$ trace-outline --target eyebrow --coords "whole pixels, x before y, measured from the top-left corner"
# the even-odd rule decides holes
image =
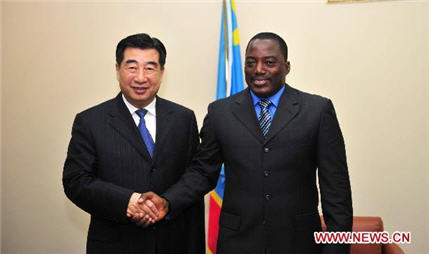
[[[277,57],[275,56],[264,56],[263,59],[271,59],[269,58],[277,59]],[[246,56],[246,59],[256,59],[256,57],[250,56]]]
[[[145,64],[148,64],[158,66],[158,63],[154,61],[150,61]]]
[[[125,64],[137,63],[137,61],[132,59],[130,59],[126,61]]]
[[[128,59],[130,60],[126,60],[125,63],[126,64],[134,64],[132,63],[138,64],[138,61],[133,59]],[[158,66],[158,63],[154,61],[148,61],[150,62],[146,62],[145,65],[149,65],[147,64]]]

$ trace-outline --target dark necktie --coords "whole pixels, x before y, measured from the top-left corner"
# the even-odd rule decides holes
[[[271,115],[269,110],[269,106],[273,103],[268,99],[261,99],[258,103],[260,107],[260,111],[259,122],[260,127],[264,137],[268,133],[271,123],[272,120]]]
[[[153,151],[155,143],[154,142],[145,124],[144,116],[146,115],[147,111],[146,109],[140,109],[136,111],[136,112],[140,118],[140,121],[138,127],[144,142],[149,153],[152,158],[153,156]]]

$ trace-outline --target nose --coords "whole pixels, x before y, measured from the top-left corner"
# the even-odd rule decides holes
[[[265,70],[262,62],[257,62],[256,67],[256,71],[255,69],[256,74],[264,74],[265,72]]]
[[[145,74],[143,69],[139,69],[136,74],[134,78],[135,82],[138,83],[143,83],[145,80]]]

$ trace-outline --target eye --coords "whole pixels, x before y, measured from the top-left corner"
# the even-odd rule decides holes
[[[254,61],[246,61],[245,65],[247,66],[245,67],[252,67],[256,64],[255,63]]]
[[[137,70],[137,67],[135,66],[128,66],[127,68],[128,70],[133,71]]]
[[[152,66],[146,66],[144,69],[145,73],[149,73],[149,74],[154,72],[155,70],[156,69]]]
[[[265,62],[267,66],[274,66],[276,63],[277,62],[270,60],[268,60]]]

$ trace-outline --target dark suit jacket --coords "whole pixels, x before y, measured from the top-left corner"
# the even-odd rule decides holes
[[[77,114],[73,125],[72,134],[63,173],[63,185],[67,197],[79,207],[91,214],[87,245],[87,254],[104,253],[134,253],[167,254],[171,253],[196,254],[204,254],[204,204],[201,197],[189,208],[172,220],[164,220],[146,229],[140,228],[126,218],[127,206],[132,192],[145,192],[151,190],[160,194],[178,180],[190,162],[199,142],[197,126],[194,114],[191,110],[161,98],[157,98],[156,107],[157,134],[153,160],[149,155],[136,125],[120,94],[115,98]]]
[[[201,132],[202,142],[190,167],[179,182],[162,195],[169,200],[171,216],[208,191],[215,186],[221,164],[224,163],[226,179],[223,202],[220,218],[219,235],[217,248],[218,254],[261,254],[265,253],[274,254],[348,253],[348,245],[319,246],[314,243],[313,232],[322,230],[318,210],[318,190],[316,184],[316,173],[318,173],[323,211],[328,230],[333,231],[350,231],[352,227],[352,212],[351,193],[343,138],[332,103],[328,99],[302,92],[287,85],[265,139],[260,129],[250,94],[248,89],[228,98],[217,101],[209,105]]]

